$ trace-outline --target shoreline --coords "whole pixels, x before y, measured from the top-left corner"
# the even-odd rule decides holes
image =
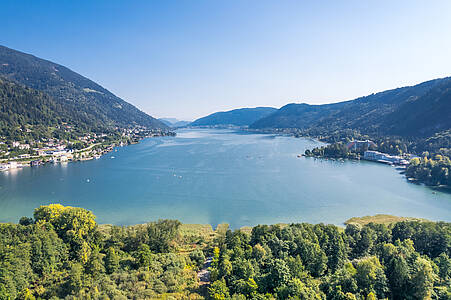
[[[176,136],[175,132],[171,131],[164,134],[154,134],[140,137],[133,140],[127,140],[125,144],[122,140],[111,143],[105,144],[99,143],[93,144],[83,149],[77,150],[72,150],[64,153],[68,155],[61,155],[57,156],[51,155],[34,156],[26,159],[0,159],[0,163],[4,166],[0,170],[0,172],[7,172],[11,170],[16,170],[28,167],[36,167],[48,164],[65,164],[73,162],[83,162],[98,159],[109,153],[114,151],[118,147],[122,147],[140,143],[143,140],[147,138],[171,136]],[[97,146],[103,147],[100,151],[96,148],[94,153],[84,154]]]
[[[180,223],[187,228],[198,227],[196,228],[211,229],[212,231],[228,229],[239,230],[245,232],[250,232],[254,227],[264,225],[285,227],[291,224],[300,224],[305,223],[315,225],[321,224],[337,226],[338,227],[345,227],[350,224],[358,224],[363,226],[370,223],[388,225],[400,222],[430,222],[434,223],[443,222],[447,223],[447,221],[439,220],[431,220],[423,218],[413,217],[405,217],[386,214],[377,214],[369,216],[352,217],[344,221],[339,225],[325,222],[313,223],[309,222],[271,223],[265,223],[253,225],[244,225],[237,228],[232,228],[229,223],[210,224],[208,223]],[[158,220],[151,220],[147,222],[127,225],[117,225],[109,223],[98,223],[98,226],[103,229],[109,229],[112,227],[137,227],[144,226],[151,222],[155,222]],[[13,222],[0,222],[0,224],[16,224]],[[172,220],[171,218],[166,220]]]

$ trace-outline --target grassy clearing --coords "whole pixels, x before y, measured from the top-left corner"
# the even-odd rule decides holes
[[[111,224],[98,224],[98,226],[97,230],[101,233],[106,237],[110,237],[111,229],[114,226]]]
[[[223,224],[218,224],[215,230],[215,234],[218,235],[225,234],[229,228],[229,224],[225,223],[221,223]]]
[[[409,217],[401,217],[390,215],[382,214],[378,214],[373,216],[355,217],[351,218],[344,222],[347,225],[352,223],[355,224],[365,225],[370,223],[383,224],[387,225],[403,221],[423,221],[421,222],[428,221],[425,219]]]
[[[180,254],[188,254],[196,249],[203,249],[218,235],[217,231],[214,231],[211,225],[207,224],[182,224],[179,229],[179,234],[174,244],[176,251]],[[113,225],[109,224],[98,224],[98,231],[108,238],[110,235]],[[140,229],[145,230],[144,228],[147,224],[138,224],[136,225],[126,226],[127,228],[132,230],[132,231]],[[220,228],[228,228],[222,225]]]
[[[251,234],[252,230],[253,227],[249,226],[243,226],[245,227],[241,227],[239,230],[244,233],[249,234]]]
[[[178,248],[178,252],[182,254],[187,254],[196,249],[203,249],[213,240],[216,235],[211,225],[207,224],[182,224],[179,229]]]

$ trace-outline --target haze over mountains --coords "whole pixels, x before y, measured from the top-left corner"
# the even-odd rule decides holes
[[[170,127],[175,128],[183,127],[186,126],[192,122],[188,121],[179,120],[175,118],[159,118],[158,120]]]
[[[116,127],[125,128],[140,126],[152,129],[168,129],[166,125],[138,109],[110,92],[98,84],[72,71],[65,67],[43,59],[2,46],[0,46],[0,78],[4,78],[1,83],[3,89],[23,90],[27,97],[16,97],[16,101],[27,100],[34,94],[46,98],[51,108],[57,106],[55,113],[66,121],[80,126],[84,126],[92,130],[104,130]],[[40,94],[33,91],[39,91],[45,95]],[[40,105],[34,107],[40,110]],[[29,104],[34,101],[30,100]]]

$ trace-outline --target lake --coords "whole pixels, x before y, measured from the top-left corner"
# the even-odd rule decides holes
[[[236,228],[247,225],[300,222],[341,224],[350,217],[380,214],[419,217],[434,220],[451,221],[451,194],[434,190],[424,186],[410,183],[393,167],[370,162],[347,161],[343,162],[310,158],[296,157],[307,149],[322,144],[315,140],[265,134],[253,134],[230,130],[198,129],[184,129],[178,131],[176,137],[148,138],[137,144],[119,148],[97,160],[31,167],[0,173],[0,222],[17,222],[21,216],[31,216],[35,207],[52,203],[83,207],[93,211],[99,223],[109,223],[123,225],[142,223],[163,218],[177,219],[185,223],[208,223],[214,225],[225,222]]]

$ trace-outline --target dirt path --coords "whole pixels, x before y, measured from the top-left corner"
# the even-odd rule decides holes
[[[203,268],[197,273],[200,283],[198,283],[202,286],[203,285],[209,285],[210,283],[210,271],[208,270],[211,265],[212,261],[212,257],[207,257],[204,263],[204,264]]]

